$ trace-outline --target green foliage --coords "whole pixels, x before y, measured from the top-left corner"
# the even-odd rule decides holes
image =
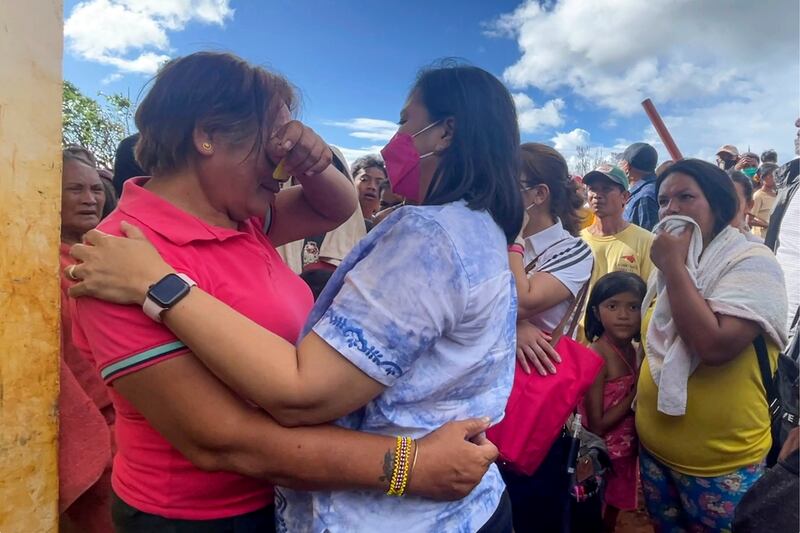
[[[99,164],[111,168],[113,164],[115,150],[120,141],[130,134],[129,122],[133,108],[131,100],[127,97],[120,94],[107,95],[100,92],[98,96],[103,98],[103,103],[85,95],[72,83],[64,80],[62,111],[63,118],[62,137],[62,145],[76,144],[86,148],[94,154]]]

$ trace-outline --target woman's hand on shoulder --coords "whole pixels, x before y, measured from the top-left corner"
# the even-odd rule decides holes
[[[93,229],[84,235],[84,244],[76,244],[71,249],[69,254],[80,262],[65,269],[65,275],[71,279],[76,278],[80,281],[69,289],[70,296],[77,297],[88,296],[119,304],[134,304],[141,305],[144,301],[150,286],[166,275],[174,271],[161,257],[153,245],[137,227],[123,221],[120,228],[126,237],[117,237]]]
[[[498,449],[483,434],[489,426],[489,419],[476,418],[460,421],[450,422],[417,441],[418,450],[417,461],[409,481],[408,491],[412,494],[438,500],[448,501],[461,499],[468,495],[480,482],[490,466],[498,458]]]
[[[525,372],[530,374],[530,365],[532,365],[540,375],[557,374],[556,365],[562,362],[560,356],[550,344],[551,336],[545,333],[540,329],[526,321],[520,321],[517,325],[517,349],[516,353],[517,359]]]

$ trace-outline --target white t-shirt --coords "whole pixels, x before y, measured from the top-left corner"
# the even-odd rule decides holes
[[[778,236],[778,248],[776,252],[776,257],[784,273],[787,292],[788,308],[787,328],[789,328],[800,303],[800,191],[794,195],[786,209],[781,224]]]
[[[572,235],[564,229],[561,221],[557,220],[555,224],[525,239],[524,265],[526,266],[535,260],[535,266],[529,275],[535,272],[547,272],[559,280],[572,293],[571,297],[530,318],[529,322],[546,332],[552,332],[558,325],[568,311],[573,300],[584,284],[590,279],[594,262],[591,249],[583,240]]]

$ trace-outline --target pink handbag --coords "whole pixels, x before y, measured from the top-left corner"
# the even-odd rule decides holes
[[[506,407],[504,420],[487,431],[487,436],[499,449],[501,462],[508,468],[526,475],[532,475],[544,459],[568,418],[593,382],[605,362],[592,350],[570,338],[576,327],[585,301],[588,281],[577,296],[573,304],[555,331],[551,343],[562,359],[555,375],[542,376],[537,373],[526,374],[518,361],[511,394]],[[572,317],[568,332],[564,332],[564,325]]]

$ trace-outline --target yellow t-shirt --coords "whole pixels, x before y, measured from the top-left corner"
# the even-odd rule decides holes
[[[591,247],[595,261],[589,289],[593,287],[597,280],[604,275],[616,271],[624,271],[638,274],[646,282],[652,270],[653,265],[650,256],[650,250],[654,238],[654,234],[634,224],[629,224],[627,228],[614,235],[608,236],[597,236],[590,233],[588,228],[581,230],[581,237]]]
[[[769,223],[770,218],[778,195],[772,195],[762,190],[758,190],[754,195],[754,206],[752,212],[753,215]],[[766,236],[767,228],[757,227],[757,226],[752,229],[753,233],[763,238]]]
[[[578,211],[579,220],[580,220],[579,226],[581,230],[590,226],[594,223],[595,218],[594,214],[589,207],[583,205]]]
[[[701,363],[688,380],[686,415],[682,416],[665,415],[657,410],[657,388],[645,357],[640,371],[636,404],[636,428],[642,445],[657,459],[675,471],[696,477],[714,477],[724,475],[746,466],[758,463],[764,459],[771,445],[770,420],[764,389],[753,344],[728,364],[712,367]],[[773,370],[776,366],[779,349],[771,340],[767,340],[767,348]],[[652,313],[652,307],[646,311],[642,326],[642,344],[646,346],[646,332]]]
[[[594,260],[594,265],[588,289],[590,295],[593,288],[598,279],[611,272],[618,271],[632,272],[639,275],[646,283],[654,266],[649,255],[654,236],[651,232],[633,224],[629,224],[627,228],[616,234],[609,236],[598,236],[591,234],[587,227],[581,231],[581,237],[592,249]],[[585,313],[585,308],[582,312],[577,340],[588,345],[583,329]]]

